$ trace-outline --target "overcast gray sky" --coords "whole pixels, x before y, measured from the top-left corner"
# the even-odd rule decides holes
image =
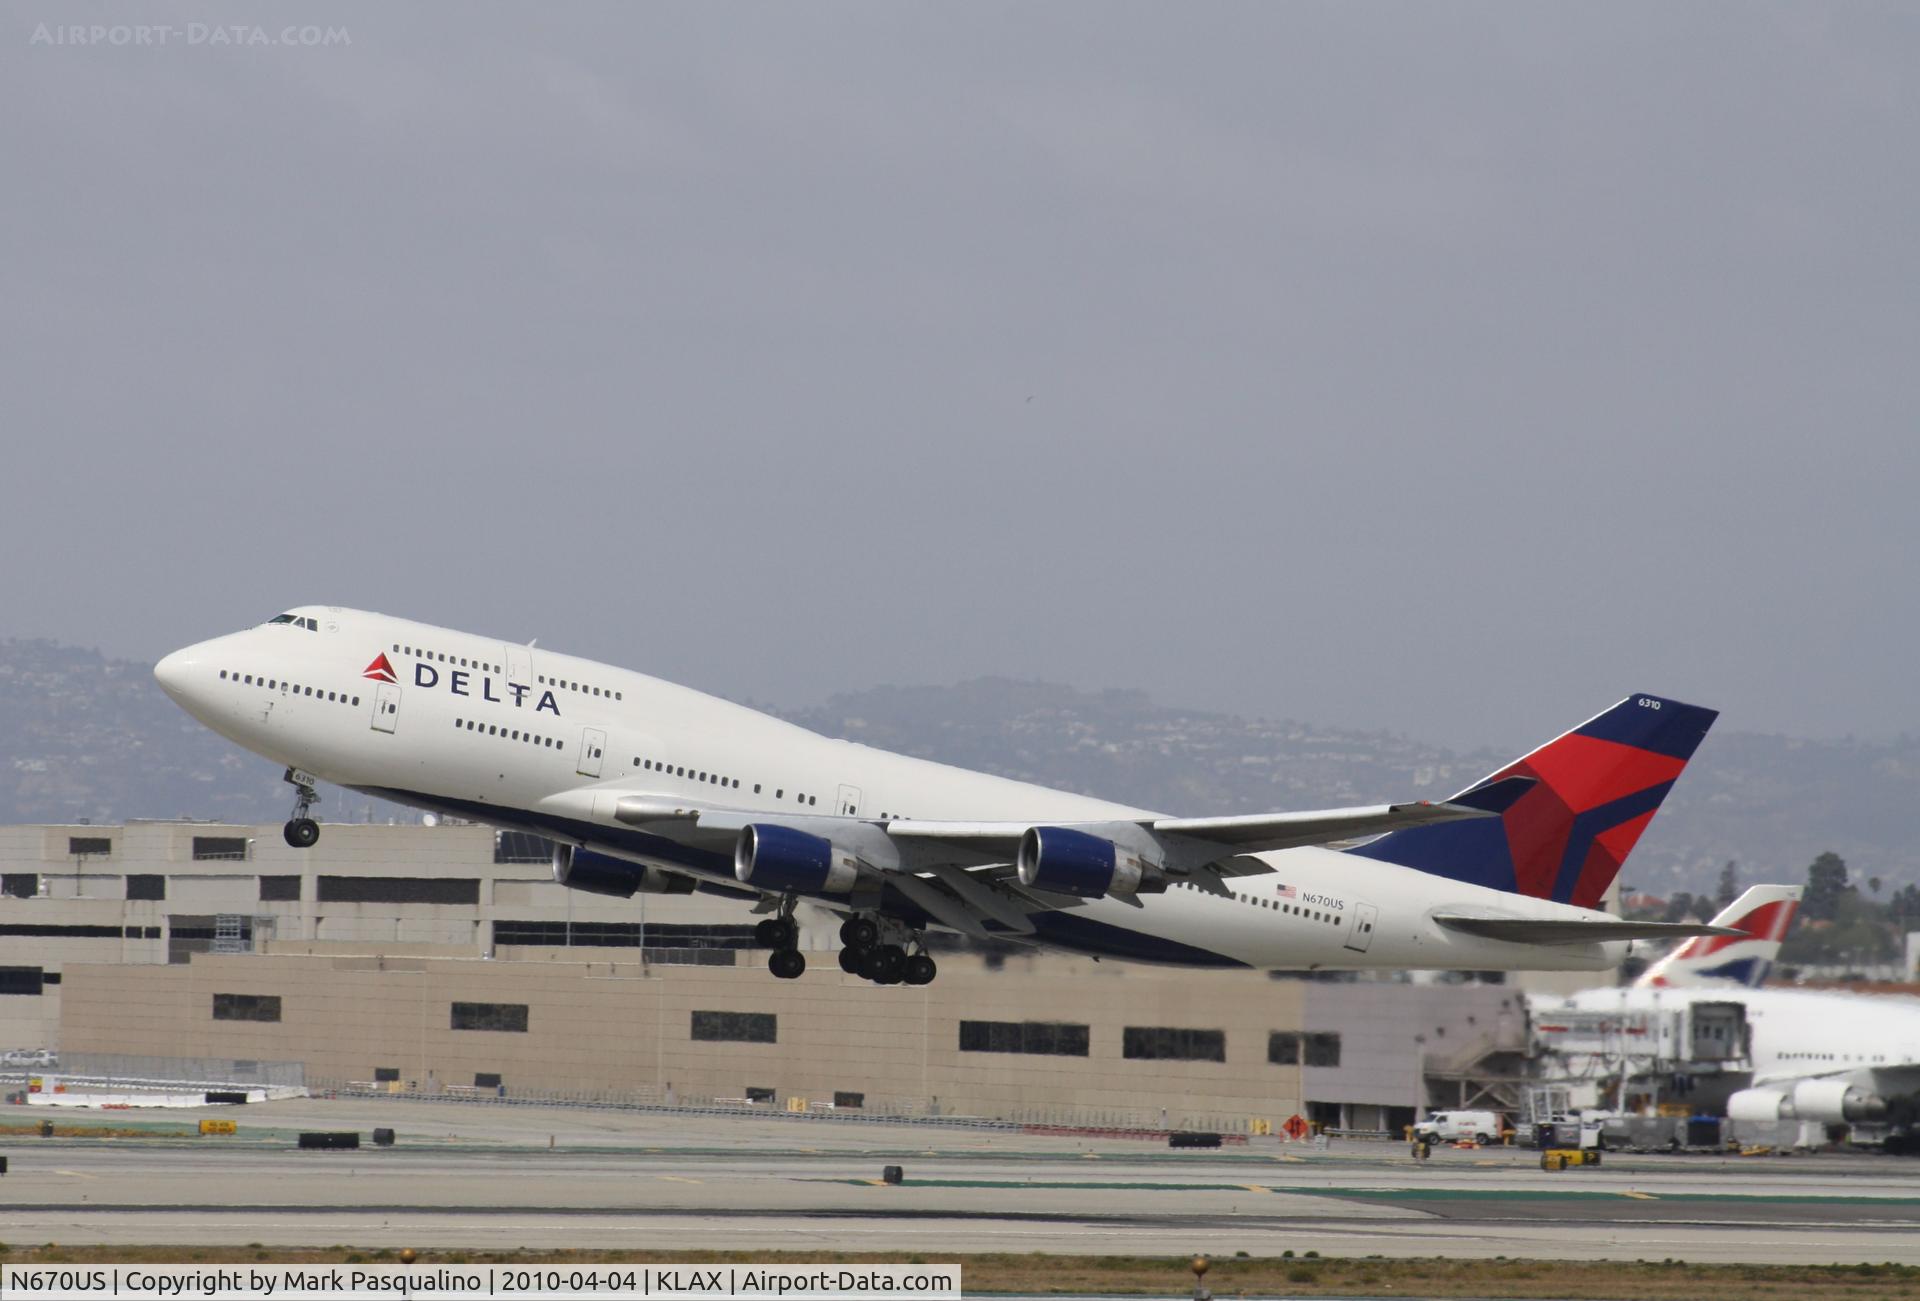
[[[12,4],[0,43],[5,448],[0,468],[0,634],[54,637],[144,659],[308,601],[362,606],[590,654],[733,695],[801,704],[838,689],[1006,674],[1149,689],[1166,702],[1399,730],[1446,744],[1526,743],[1638,689],[1715,704],[1738,729],[1878,737],[1920,727],[1915,672],[1920,390],[1920,9],[1910,4],[1272,4],[397,6],[58,5]],[[342,27],[344,45],[218,45],[191,24]],[[47,41],[75,19],[175,26],[166,46]]]

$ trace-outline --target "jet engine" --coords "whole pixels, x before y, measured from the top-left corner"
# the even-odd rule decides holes
[[[1790,1086],[1755,1088],[1735,1092],[1728,1101],[1728,1117],[1736,1120],[1769,1121],[1781,1119],[1800,1119],[1826,1124],[1871,1122],[1885,1119],[1887,1108],[1885,1099],[1861,1087],[1839,1080],[1814,1079],[1801,1081]]]
[[[742,829],[735,848],[735,875],[739,881],[767,891],[792,891],[809,894],[842,894],[852,890],[858,875],[852,856],[839,853],[830,840],[776,824],[751,824]]]
[[[630,898],[634,893],[689,894],[695,891],[697,882],[691,877],[564,844],[555,844],[552,855],[553,880],[567,888],[620,898]]]
[[[1092,898],[1110,894],[1129,896],[1142,892],[1155,893],[1166,890],[1168,880],[1159,865],[1104,838],[1068,828],[1034,827],[1023,833],[1015,858],[1019,880],[1026,886],[1050,892]]]

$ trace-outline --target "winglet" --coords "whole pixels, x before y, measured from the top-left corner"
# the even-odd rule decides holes
[[[1490,814],[1502,814],[1538,783],[1535,778],[1517,774],[1490,781],[1461,793],[1445,801],[1450,805],[1473,809]]]

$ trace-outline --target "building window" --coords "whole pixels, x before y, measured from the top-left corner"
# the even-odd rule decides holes
[[[259,878],[259,899],[264,902],[287,901],[299,901],[302,896],[300,875],[264,875]]]
[[[166,896],[166,878],[160,874],[131,874],[126,877],[126,898],[130,900],[164,900]]]
[[[281,998],[276,996],[223,993],[213,993],[212,998],[212,1015],[215,1020],[266,1022],[281,1022]]]
[[[550,862],[554,843],[543,837],[524,832],[502,831],[495,834],[494,862],[512,864],[544,864]]]
[[[1269,1034],[1268,1059],[1271,1064],[1296,1065],[1300,1064],[1301,1035],[1296,1032],[1282,1032],[1276,1031]]]
[[[777,1016],[771,1013],[694,1010],[691,1014],[691,1038],[696,1041],[718,1042],[777,1043]]]
[[[1304,1065],[1316,1067],[1339,1067],[1341,1059],[1341,1039],[1337,1032],[1308,1033],[1305,1037]]]
[[[69,836],[68,856],[106,856],[112,853],[112,841],[110,837]]]
[[[1174,1027],[1126,1027],[1123,1032],[1123,1056],[1128,1059],[1159,1060],[1191,1060],[1225,1062],[1225,1031]]]
[[[322,875],[318,879],[317,896],[320,902],[408,903],[477,905],[479,901],[479,882],[477,878],[432,878]]]
[[[1083,1024],[1039,1022],[960,1021],[958,1045],[960,1051],[1075,1056],[1089,1056],[1090,1028]]]
[[[244,837],[233,837],[195,836],[192,841],[192,858],[196,861],[242,861],[247,858],[248,842]]]
[[[450,1028],[454,1030],[494,1031],[526,1033],[528,1029],[528,1005],[454,1002],[451,1006]]]
[[[375,1067],[373,1074],[373,1080],[377,1083],[389,1083],[398,1082],[400,1078],[399,1068],[391,1067]]]
[[[671,923],[603,922],[503,919],[493,922],[494,945],[562,947],[566,946],[645,948],[650,958],[660,950],[750,950],[758,948],[753,926],[739,925]]]
[[[0,996],[15,995],[39,996],[42,992],[43,982],[43,969],[39,967],[0,967]]]
[[[39,877],[37,873],[0,873],[0,897],[31,898],[37,897],[39,892]]]

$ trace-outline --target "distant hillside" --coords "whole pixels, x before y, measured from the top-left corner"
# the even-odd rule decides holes
[[[836,697],[817,708],[776,711],[808,727],[864,743],[1164,810],[1196,813],[1318,807],[1450,794],[1513,756],[1487,752],[1459,753],[1397,736],[1282,720],[1260,720],[1165,707],[1134,691],[1084,692],[1055,684],[983,679],[945,687],[885,687]],[[40,822],[186,816],[267,822],[285,817],[291,798],[276,769],[197,726],[163,696],[146,666],[44,641],[0,641],[0,822]],[[1648,892],[1709,889],[1726,859],[1738,861],[1742,880],[1800,880],[1814,855],[1831,848],[1848,860],[1855,880],[1920,881],[1920,853],[1911,834],[1912,810],[1920,807],[1920,741],[1826,743],[1717,731],[1710,736],[1628,867],[1627,880]],[[407,815],[330,791],[321,811],[329,818]]]

